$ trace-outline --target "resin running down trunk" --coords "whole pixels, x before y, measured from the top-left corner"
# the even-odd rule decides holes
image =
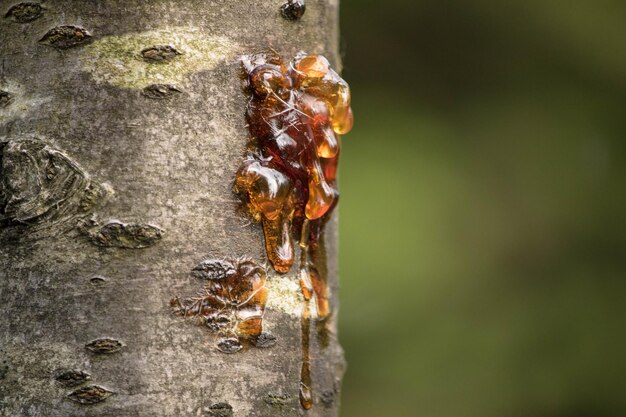
[[[352,125],[347,86],[323,92],[321,71],[332,75],[340,65],[337,48],[338,0],[290,1],[110,0],[106,1],[48,0],[3,3],[0,20],[0,301],[4,313],[0,317],[0,416],[18,417],[305,416],[328,417],[339,416],[339,391],[345,363],[336,336],[337,297],[335,184],[338,137]],[[245,114],[249,101],[241,86],[242,61],[270,49],[296,69],[306,106],[296,106],[302,114],[319,115],[320,124],[307,123],[317,143],[315,162],[295,195],[285,195],[294,212],[280,208],[253,223],[233,189],[251,137]],[[274,179],[278,190],[295,176],[284,171]],[[334,105],[320,105],[319,97]]]
[[[336,175],[339,156],[339,134],[347,133],[352,127],[353,121],[348,84],[330,67],[328,60],[322,56],[301,52],[290,62],[286,63],[274,51],[244,57],[243,62],[250,99],[247,110],[247,118],[253,142],[253,149],[237,176],[236,189],[241,193],[253,218],[262,222],[268,256],[275,270],[281,273],[288,273],[294,262],[293,235],[298,232],[301,255],[299,273],[304,305],[302,316],[302,362],[300,400],[305,410],[313,406],[310,361],[310,346],[311,300],[316,299],[316,318],[321,323],[328,319],[330,312],[328,305],[328,288],[325,277],[319,273],[320,234],[337,201]]]

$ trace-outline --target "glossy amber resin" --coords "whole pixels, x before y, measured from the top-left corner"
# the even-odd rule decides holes
[[[249,95],[246,115],[250,133],[253,140],[249,154],[237,175],[235,189],[241,194],[252,217],[262,223],[268,259],[278,273],[286,273],[292,268],[295,258],[294,241],[298,241],[300,249],[299,272],[300,282],[305,302],[302,320],[302,363],[300,396],[303,407],[309,409],[312,405],[311,378],[309,346],[313,302],[319,319],[324,319],[330,314],[328,289],[324,278],[315,264],[319,258],[316,253],[321,232],[338,200],[336,177],[340,148],[339,136],[350,131],[354,122],[350,103],[350,90],[347,84],[331,67],[327,59],[322,56],[300,52],[291,61],[285,62],[274,51],[243,57],[243,64],[246,90]]]
[[[197,296],[185,299],[175,298],[170,303],[175,313],[180,316],[197,318],[201,324],[206,325],[210,330],[219,334],[222,338],[217,345],[219,350],[229,353],[233,353],[241,349],[243,341],[254,341],[262,334],[262,320],[267,299],[266,278],[266,270],[249,259],[238,259],[236,260],[205,260],[193,269],[193,275],[206,281],[203,290]]]

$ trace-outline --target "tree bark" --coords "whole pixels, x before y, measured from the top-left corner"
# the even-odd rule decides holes
[[[42,5],[4,2],[0,24],[0,152],[2,156],[0,202],[0,416],[20,416],[337,416],[344,363],[333,323],[337,312],[336,214],[326,226],[321,257],[330,287],[333,316],[322,332],[310,331],[313,408],[305,411],[299,403],[303,302],[296,269],[282,276],[267,265],[268,300],[263,319],[263,332],[276,337],[276,344],[262,349],[251,345],[232,355],[215,348],[219,338],[202,326],[173,314],[170,299],[197,294],[202,286],[191,270],[206,259],[229,260],[246,257],[262,266],[267,261],[261,224],[251,221],[233,190],[233,182],[250,139],[244,115],[247,98],[241,87],[241,56],[270,46],[287,59],[301,50],[325,55],[336,69],[340,65],[337,47],[338,0],[308,0],[305,16],[293,21],[281,17],[282,0],[247,1],[217,0],[46,0]]]

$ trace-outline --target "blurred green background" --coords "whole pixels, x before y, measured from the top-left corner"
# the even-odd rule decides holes
[[[591,417],[626,416],[626,57],[626,1],[620,0],[412,0],[341,0],[344,76],[352,85],[356,127],[343,140],[341,183],[341,298],[340,335],[349,363],[342,398],[342,417]]]

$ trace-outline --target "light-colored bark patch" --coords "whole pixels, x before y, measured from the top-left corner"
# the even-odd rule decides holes
[[[192,73],[215,68],[219,63],[232,59],[238,54],[239,46],[234,42],[224,37],[212,36],[195,28],[185,27],[174,27],[174,28],[104,37],[95,40],[81,51],[82,68],[91,74],[97,82],[110,84],[124,89],[142,89],[154,83],[179,85],[184,83],[186,76]],[[168,45],[176,50],[178,55],[169,62],[148,62],[141,52],[156,45]]]
[[[295,317],[300,317],[302,314],[304,301],[302,295],[299,283],[297,278],[288,276],[275,276],[269,278],[266,284],[268,291],[268,297],[267,308],[283,312]]]
[[[14,80],[5,78],[4,80],[0,80],[0,90],[7,93],[9,98],[5,99],[5,104],[1,106],[0,117],[0,125],[18,119],[25,119],[49,102],[52,101],[52,97],[36,95],[27,95],[24,86]]]

